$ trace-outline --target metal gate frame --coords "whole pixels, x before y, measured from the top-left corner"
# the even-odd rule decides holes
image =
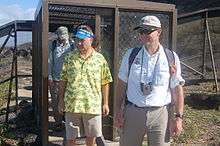
[[[5,122],[8,123],[10,110],[9,109],[11,100],[12,92],[12,83],[15,82],[15,111],[17,114],[18,104],[18,78],[23,77],[33,77],[30,75],[19,75],[18,72],[17,54],[18,48],[17,49],[18,38],[17,33],[23,31],[30,32],[32,31],[32,27],[33,21],[29,20],[15,20],[13,21],[8,23],[4,25],[0,26],[0,38],[2,37],[6,37],[3,43],[0,48],[0,57],[2,57],[1,54],[4,49],[10,38],[13,38],[14,45],[13,46],[13,54],[11,67],[10,78],[7,78],[3,80],[0,80],[0,84],[2,84],[6,82],[9,82],[9,86],[8,93],[7,102],[6,113]]]
[[[114,9],[115,14],[114,15],[114,56],[113,54],[114,62],[114,74],[113,93],[115,99],[115,91],[117,80],[118,64],[117,66],[119,55],[119,20],[119,14],[120,10],[148,11],[153,12],[161,12],[169,15],[170,26],[169,35],[169,48],[176,50],[176,34],[177,16],[177,12],[175,8],[175,5],[169,4],[142,1],[134,0],[92,0],[82,0],[78,1],[68,0],[40,0],[39,4],[35,13],[35,21],[33,27],[33,89],[33,100],[35,107],[35,115],[40,131],[39,135],[40,145],[47,146],[48,144],[48,82],[48,43],[49,21],[49,15],[48,4],[66,5],[79,6],[85,7],[104,8],[109,8]],[[113,138],[115,138],[116,129],[113,127]]]
[[[200,19],[204,19],[204,39],[205,41],[207,37],[208,43],[208,48],[209,50],[205,47],[206,45],[206,41],[202,42],[204,43],[203,50],[202,68],[202,72],[201,72],[197,70],[193,67],[186,64],[182,61],[181,62],[182,65],[194,72],[200,75],[202,79],[206,79],[206,75],[205,77],[207,71],[206,70],[207,57],[206,52],[209,51],[210,56],[211,56],[211,60],[213,72],[213,76],[215,83],[216,84],[212,87],[214,88],[216,93],[219,92],[219,89],[217,71],[215,63],[213,49],[211,37],[210,32],[210,28],[208,20],[208,18],[217,17],[219,17],[220,15],[220,7],[215,7],[213,8],[209,8],[196,11],[179,15],[178,18],[178,25],[183,24],[188,22],[193,21]]]

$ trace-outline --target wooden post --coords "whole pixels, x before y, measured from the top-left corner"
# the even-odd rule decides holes
[[[206,27],[206,21],[207,17],[205,13],[204,24],[204,35],[203,48],[203,61],[202,59],[203,63],[203,71],[202,72],[204,76],[202,77],[205,78],[206,72],[206,43],[207,33],[207,29],[205,29]]]
[[[218,84],[216,71],[214,58],[212,45],[210,35],[209,27],[207,18],[208,14],[208,12],[206,12],[206,20],[205,18],[206,22],[206,27],[208,39],[209,47],[210,54],[212,63],[213,73],[215,81],[215,89],[217,93],[219,89],[218,87]]]
[[[96,42],[95,43],[97,44],[95,44],[97,48],[96,48],[99,53],[101,50],[100,45],[101,33],[100,35],[101,31],[100,27],[101,23],[101,19],[100,15],[96,15],[95,18],[95,30]]]

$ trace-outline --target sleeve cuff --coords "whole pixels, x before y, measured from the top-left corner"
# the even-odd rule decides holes
[[[181,77],[173,76],[171,78],[170,86],[172,89],[179,85],[183,86],[185,84],[185,80]]]
[[[127,83],[127,77],[123,77],[122,75],[118,74],[118,78],[124,82]]]

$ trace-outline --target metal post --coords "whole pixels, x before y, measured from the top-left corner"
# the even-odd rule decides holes
[[[179,62],[187,68],[195,72],[203,77],[204,77],[204,74],[198,71],[192,67],[191,67],[183,62],[181,62],[183,61]]]
[[[172,14],[171,12],[170,18],[171,16],[170,23],[170,27],[172,31],[168,34],[170,34],[169,37],[170,38],[169,41],[169,48],[174,51],[176,51],[177,47],[176,49],[176,40],[177,36],[176,38],[177,32],[176,33],[177,27],[177,10],[175,10]]]
[[[18,103],[18,77],[17,73],[18,69],[17,58],[17,23],[15,20],[14,27],[14,46],[15,56],[14,57],[15,61],[14,59],[15,67],[15,89],[16,87],[15,92],[16,106],[15,110],[16,108],[16,113],[17,115]]]
[[[119,29],[120,20],[119,15],[120,11],[119,13],[119,8],[116,7],[115,9],[115,13],[114,18],[115,16],[114,37],[114,83],[113,87],[114,85],[113,91],[114,89],[113,98],[114,96],[113,101],[113,115],[115,114],[116,96],[116,90],[117,78],[117,74],[119,66],[118,64],[119,60],[119,36],[120,28]],[[118,134],[118,129],[114,127],[113,128],[113,140],[114,140],[118,139],[119,135]]]
[[[215,81],[215,89],[217,93],[219,89],[218,87],[218,84],[216,71],[214,58],[212,44],[211,40],[210,35],[209,27],[207,18],[208,14],[208,12],[206,12],[206,27],[208,39],[209,47],[210,54],[212,63],[213,73]]]
[[[12,64],[11,67],[11,74],[9,86],[8,98],[7,102],[6,113],[5,123],[8,123],[8,121],[10,110],[9,112],[10,108],[10,103],[12,91],[12,87],[14,76],[13,77],[14,69],[14,65],[15,63],[14,62],[16,53],[14,49],[13,50]]]
[[[11,31],[12,33],[13,28],[9,31],[8,35],[0,49],[0,55],[1,53],[8,41],[11,36]]]
[[[41,76],[42,74],[40,91],[40,98],[42,98],[40,105],[41,111],[41,133],[42,146],[48,146],[48,45],[49,19],[48,0],[43,0],[42,3],[42,16],[41,14],[42,20],[40,24],[42,26],[41,30],[42,29],[41,35],[40,37],[42,38],[41,43],[40,52],[42,57]]]
[[[202,77],[205,78],[206,70],[206,43],[207,33],[206,29],[204,29],[204,35],[203,48],[203,61],[202,59],[203,63],[203,69],[202,67],[203,71],[202,72],[204,76]],[[206,22],[207,16],[205,13],[204,24],[204,28],[207,28],[206,27]]]

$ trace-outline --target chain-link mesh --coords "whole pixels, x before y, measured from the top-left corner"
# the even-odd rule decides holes
[[[101,21],[101,41],[100,39],[101,53],[103,54],[107,61],[111,69],[112,69],[113,69],[113,56],[114,50],[113,52],[114,43],[113,41],[114,37],[113,39],[114,33],[114,29],[112,17],[104,16],[102,16]],[[113,72],[113,70],[112,70],[112,74]]]
[[[204,19],[201,19],[178,25],[177,34],[177,49],[176,51],[179,56],[181,61],[186,64],[198,71],[202,73],[203,71],[203,55],[204,47],[206,48],[206,52],[205,63],[206,64],[205,68],[207,72],[205,77],[208,78],[212,78],[213,80],[211,60],[210,56],[209,45],[207,37],[207,33],[205,29]],[[219,57],[220,53],[219,48],[216,47],[220,45],[219,41],[220,39],[220,28],[219,24],[220,22],[220,18],[209,18],[208,20],[209,28],[211,39],[213,50],[216,68],[217,69],[220,67],[219,62]],[[182,65],[182,73],[184,78],[187,79],[198,79],[202,76],[198,74],[183,65]],[[206,33],[206,37],[205,39],[205,35]]]
[[[0,82],[3,82],[0,85],[0,107],[3,106],[4,103],[6,103],[6,100],[9,94],[9,86],[10,82],[9,79],[7,82],[6,80],[10,78],[11,77],[11,73],[13,57],[13,47],[5,47],[5,49],[3,49],[0,55],[1,56],[0,59]],[[1,37],[2,42],[6,39],[2,38]],[[12,90],[12,93],[14,93],[14,90]],[[11,86],[14,87],[14,84]],[[8,40],[11,41],[11,40],[12,39]],[[5,80],[6,82],[4,82]],[[14,76],[14,73],[13,74]]]
[[[111,70],[112,76],[114,72],[113,56],[114,58],[114,49],[113,51],[114,43],[113,41],[114,37],[114,31],[113,18],[109,16],[101,16],[101,27],[100,25],[101,30],[100,34],[101,40],[100,39],[101,52],[107,61],[109,66]],[[110,88],[109,103],[110,111],[110,115],[104,118],[103,121],[103,132],[105,135],[107,139],[111,139],[112,135],[112,120],[114,120],[110,117],[113,117],[113,88]]]
[[[30,32],[18,32],[18,36],[22,36],[23,37],[18,37],[18,40],[19,44],[17,50],[18,50],[17,55],[17,63],[18,65],[17,74],[22,76],[26,76],[27,77],[18,78],[18,87],[19,89],[23,89],[28,90],[28,93],[31,92],[32,80],[32,76],[31,78],[32,72],[32,33]],[[24,96],[23,92],[21,95],[19,91],[18,96]],[[28,95],[24,95],[26,96],[28,96]],[[30,97],[29,100],[31,100]]]
[[[13,59],[13,49],[12,47],[8,47],[8,48],[3,50],[1,54],[0,65],[0,80],[2,81],[7,79],[10,78],[11,74],[11,66]]]

